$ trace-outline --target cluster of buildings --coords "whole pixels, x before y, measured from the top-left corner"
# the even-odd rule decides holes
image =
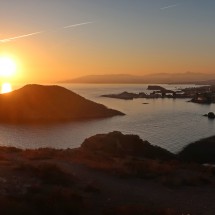
[[[206,104],[215,103],[215,86],[203,86],[201,87],[196,88],[192,88],[184,89],[183,91],[190,95],[191,97],[192,95],[192,100],[190,101],[197,103],[204,103]]]

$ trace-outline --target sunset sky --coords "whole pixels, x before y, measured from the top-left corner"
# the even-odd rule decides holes
[[[36,82],[44,82],[64,80],[91,74],[130,74],[141,75],[162,72],[187,72],[185,71],[211,73],[215,71],[214,57],[215,53],[215,0],[209,0],[96,0],[9,0],[0,2],[0,56],[8,56],[16,61],[18,69],[13,81]],[[83,23],[76,26],[68,28],[63,27]]]

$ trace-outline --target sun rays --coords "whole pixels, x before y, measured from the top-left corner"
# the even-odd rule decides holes
[[[10,57],[6,56],[0,56],[0,79],[2,83],[1,84],[1,93],[7,93],[12,91],[12,87],[10,82],[11,78],[13,78],[16,72],[17,66],[15,60]]]

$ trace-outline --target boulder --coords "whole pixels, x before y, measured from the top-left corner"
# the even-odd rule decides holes
[[[215,118],[215,114],[213,112],[209,112],[207,116],[209,117],[207,118],[214,119]]]

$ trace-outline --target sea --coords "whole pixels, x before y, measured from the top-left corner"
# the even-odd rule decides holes
[[[109,118],[81,121],[69,122],[57,124],[47,124],[43,125],[35,124],[14,125],[4,124],[0,124],[0,145],[16,147],[24,149],[32,149],[50,147],[60,149],[75,148],[79,147],[84,140],[89,137],[97,134],[106,133],[113,131],[120,131],[125,134],[135,134],[155,145],[162,147],[174,153],[177,153],[189,144],[200,139],[215,135],[215,120],[211,120],[203,115],[211,111],[215,112],[215,104],[207,105],[197,104],[189,102],[189,99],[173,99],[169,98],[124,100],[101,97],[104,94],[120,93],[124,91],[138,93],[140,92],[151,93],[147,90],[148,84],[58,84],[90,100],[103,104],[109,108],[118,110],[126,114],[125,116],[117,116]],[[160,85],[167,89],[174,90],[189,87],[197,87],[194,85]],[[15,88],[21,87],[16,86]]]

